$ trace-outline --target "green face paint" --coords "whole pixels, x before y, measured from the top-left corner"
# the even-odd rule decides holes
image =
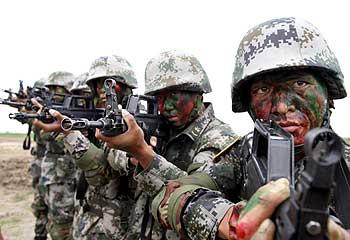
[[[61,86],[57,86],[53,85],[48,87],[50,91],[50,92],[54,94],[53,99],[54,101],[58,103],[62,103],[64,101],[65,95],[66,95],[70,93],[63,87]]]
[[[191,121],[197,117],[199,113],[202,108],[202,96],[197,93],[178,91],[171,92],[163,92],[157,95],[160,114],[164,116],[170,124],[178,128],[182,128],[188,125]]]
[[[254,116],[259,119],[268,120],[274,120],[282,127],[293,135],[295,145],[303,144],[306,133],[311,129],[322,125],[324,117],[328,110],[327,92],[325,84],[307,71],[286,71],[288,72],[266,74],[253,82],[250,88],[250,108]]]

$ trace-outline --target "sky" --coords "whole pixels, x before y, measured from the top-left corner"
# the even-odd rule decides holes
[[[24,86],[31,85],[37,80],[59,70],[69,71],[76,75],[87,72],[92,62],[98,57],[115,54],[126,58],[134,67],[140,86],[138,93],[142,93],[144,89],[144,70],[147,63],[152,57],[163,51],[174,49],[178,49],[191,53],[197,57],[207,73],[214,91],[204,96],[204,100],[213,102],[216,117],[230,124],[235,132],[241,135],[253,130],[253,123],[247,113],[234,114],[231,110],[230,90],[235,54],[240,40],[251,27],[268,20],[281,17],[299,17],[311,22],[319,29],[338,58],[345,77],[345,87],[350,94],[350,60],[349,27],[350,17],[346,1],[319,1],[309,0],[277,1],[273,0],[257,1],[231,1],[179,0],[175,1],[163,0],[92,1],[86,0],[61,0],[57,1],[43,0],[13,0],[0,2],[0,67],[1,71],[0,88],[18,90],[18,80],[24,80]],[[335,101],[336,109],[332,115],[331,123],[336,132],[343,137],[350,136],[350,129],[348,125],[349,97]],[[16,110],[5,106],[0,106],[0,132],[26,132],[27,126],[8,118],[8,114]],[[0,93],[0,97],[7,96]]]

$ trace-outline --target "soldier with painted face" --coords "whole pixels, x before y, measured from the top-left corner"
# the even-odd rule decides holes
[[[48,221],[46,228],[52,239],[71,239],[73,217],[74,211],[74,195],[76,187],[76,170],[73,159],[72,157],[66,154],[63,142],[49,133],[44,133],[42,132],[40,136],[46,143],[46,148],[45,155],[42,161],[41,168],[41,174],[39,182],[40,190],[44,197],[44,201],[48,209]],[[53,95],[53,101],[59,103],[63,102],[65,95],[70,94],[69,90],[72,85],[74,79],[74,75],[68,72],[59,71],[50,74],[46,83],[45,84]],[[42,122],[34,119],[33,124],[37,128],[42,129]]]
[[[132,178],[132,169],[129,160],[123,152],[112,150],[105,146],[103,142],[99,142],[94,139],[90,138],[90,140],[78,131],[71,131],[64,139],[65,144],[69,151],[76,158],[76,165],[84,172],[82,184],[85,180],[86,188],[83,194],[79,193],[79,209],[75,217],[73,234],[75,239],[136,239],[140,231],[137,222],[132,222],[137,218],[133,218],[133,209],[135,205],[135,184]],[[106,94],[103,86],[105,80],[111,78],[115,80],[117,84],[116,90],[118,97],[118,102],[123,104],[123,99],[132,93],[132,89],[137,88],[137,81],[131,65],[127,60],[115,55],[110,56],[100,57],[94,61],[87,76],[86,83],[91,89],[96,107],[101,108],[105,108],[106,100]],[[81,192],[81,186],[78,186],[78,192]],[[59,118],[63,116],[55,115]]]
[[[29,172],[32,177],[32,186],[34,197],[31,207],[35,218],[35,230],[34,228],[35,235],[34,240],[43,240],[47,239],[47,234],[46,225],[48,221],[47,217],[48,211],[47,205],[45,204],[44,197],[41,192],[39,185],[39,181],[41,174],[41,168],[42,160],[45,154],[46,148],[46,142],[43,140],[41,135],[43,134],[40,129],[34,126],[33,129],[35,145],[31,150],[31,154],[32,154],[34,158],[30,163]],[[39,80],[34,83],[33,88],[39,88],[44,87],[45,80],[44,78]]]
[[[169,134],[164,151],[159,154],[155,154],[145,141],[142,132],[130,114],[123,112],[129,128],[127,132],[119,136],[111,138],[98,134],[98,137],[105,141],[113,147],[128,151],[139,161],[135,178],[144,191],[143,196],[148,195],[150,204],[153,197],[168,184],[175,188],[170,180],[185,176],[189,173],[195,171],[208,162],[213,163],[216,155],[230,144],[238,139],[229,126],[216,118],[211,103],[203,103],[203,94],[211,92],[210,84],[206,73],[197,59],[192,55],[178,51],[167,51],[160,54],[150,60],[146,67],[145,76],[145,93],[157,97],[160,114],[165,118],[169,127]],[[153,239],[179,239],[180,235],[173,231],[168,231],[150,218],[148,213],[143,219],[141,238],[149,237]],[[208,180],[198,169],[196,176],[197,182]],[[146,211],[150,205],[148,203]]]
[[[307,22],[292,18],[283,18],[269,21],[261,24],[249,31],[242,40],[237,52],[235,70],[233,75],[232,92],[232,108],[234,112],[241,112],[248,111],[252,119],[273,120],[283,128],[294,136],[296,167],[296,180],[303,168],[305,159],[303,148],[305,134],[312,128],[321,127],[330,127],[330,110],[333,106],[333,99],[345,98],[346,94],[343,83],[343,76],[340,70],[337,60],[320,33],[314,26]],[[215,181],[223,195],[198,186],[183,186],[183,195],[172,193],[167,202],[181,201],[183,203],[168,209],[168,215],[160,220],[193,239],[215,239],[219,237],[223,239],[248,239],[252,237],[267,239],[273,239],[274,229],[273,223],[266,219],[271,216],[277,206],[289,196],[289,189],[288,182],[284,179],[269,183],[260,189],[256,193],[247,204],[243,203],[232,204],[237,201],[240,185],[231,185],[231,188],[222,188],[227,181],[220,177],[223,173],[219,161],[218,165],[210,166],[205,170],[212,174]],[[350,236],[338,225],[330,221],[328,227],[329,239],[346,239]],[[335,210],[345,225],[349,218],[348,213],[342,211],[343,207],[338,205],[336,200],[344,196],[335,191],[334,197],[335,205]],[[238,151],[233,151],[231,160],[237,168],[238,155]],[[155,204],[153,212],[160,214],[162,206]],[[224,197],[233,192],[238,194],[230,198]],[[346,180],[337,178],[336,182]],[[232,182],[236,179],[232,174]],[[349,161],[348,156],[343,156]],[[176,192],[181,191],[181,186]]]
[[[330,110],[333,106],[333,99],[345,98],[346,94],[343,83],[343,77],[336,59],[322,36],[314,26],[307,22],[292,18],[282,18],[273,20],[263,23],[252,29],[245,35],[238,49],[232,87],[232,108],[234,112],[241,112],[248,111],[253,119],[273,120],[287,131],[291,133],[295,139],[296,180],[303,167],[305,159],[302,146],[306,132],[315,127],[330,127]],[[174,181],[167,185],[166,189],[159,192],[152,203],[152,214],[164,227],[175,230],[184,236],[193,239],[251,239],[274,239],[274,224],[268,219],[273,213],[276,207],[289,196],[289,185],[286,179],[271,182],[259,189],[247,203],[239,202],[241,189],[243,181],[239,156],[241,147],[237,146],[229,151],[224,151],[217,155],[218,162],[214,164],[206,164],[201,169],[201,174],[207,174],[206,181],[196,181],[195,174]],[[346,196],[348,189],[342,193],[339,189],[334,192],[332,208],[343,223],[348,225],[349,212],[341,210],[347,208],[338,204],[336,200]],[[331,219],[328,225],[328,238],[333,239],[349,239],[349,234]],[[127,138],[109,143],[127,148]],[[143,154],[137,155],[140,163],[147,157],[150,150],[145,149]],[[349,162],[349,147],[345,146],[344,160]],[[125,114],[126,121],[133,127],[133,121],[129,115]],[[350,177],[338,175],[336,179],[337,183]],[[223,167],[227,159],[231,163]]]

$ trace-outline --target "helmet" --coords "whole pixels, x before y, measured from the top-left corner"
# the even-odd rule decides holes
[[[107,56],[101,57],[97,59],[92,63],[88,76],[87,80],[87,84],[91,86],[92,80],[103,77],[122,77],[116,79],[116,81],[124,84],[132,88],[137,88],[137,80],[134,72],[130,63],[125,59],[121,57],[114,55],[110,55],[112,56]]]
[[[281,18],[271,20],[263,23],[251,29],[243,38],[237,51],[235,67],[233,75],[232,89],[231,93],[232,99],[232,110],[235,112],[242,112],[247,111],[247,103],[248,99],[244,95],[247,84],[251,78],[259,74],[279,70],[306,68],[315,70],[322,73],[328,88],[328,95],[330,99],[338,99],[346,97],[346,91],[343,84],[343,76],[338,61],[318,29],[308,22],[300,19],[292,18]]]
[[[88,73],[84,73],[75,78],[73,85],[70,89],[71,92],[76,91],[83,90],[88,92],[92,92],[91,91],[89,87],[86,83],[88,75]]]
[[[146,66],[145,75],[145,94],[154,94],[159,91],[165,89],[180,90],[184,90],[204,93],[208,93],[212,91],[207,75],[197,58],[193,56],[176,50],[164,52],[151,59]]]
[[[45,82],[45,86],[49,87],[50,86],[59,86],[63,87],[68,91],[72,86],[74,78],[74,75],[71,73],[62,71],[58,71],[50,74],[46,83]]]
[[[47,79],[45,78],[40,78],[40,79],[34,82],[33,87],[34,88],[40,88],[44,87],[45,84]]]

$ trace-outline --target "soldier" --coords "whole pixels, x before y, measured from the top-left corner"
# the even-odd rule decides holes
[[[302,147],[305,135],[311,128],[322,127],[330,128],[330,110],[333,106],[333,100],[346,97],[346,93],[343,83],[343,77],[336,58],[317,29],[309,23],[295,18],[281,18],[262,23],[249,31],[242,40],[237,52],[235,70],[233,75],[232,94],[232,108],[234,112],[241,112],[248,111],[253,119],[273,120],[287,131],[291,133],[295,139],[296,178],[297,179],[303,167],[305,159]],[[254,235],[253,239],[273,239],[274,233],[274,224],[267,219],[273,214],[276,207],[289,196],[289,188],[288,181],[284,179],[269,183],[258,190],[245,207],[243,203],[233,203],[239,201],[239,194],[243,179],[239,169],[240,163],[238,158],[239,148],[221,154],[221,157],[228,154],[231,159],[231,168],[227,166],[223,168],[223,160],[218,156],[220,161],[213,165],[203,166],[202,173],[207,173],[208,178],[207,182],[201,181],[195,185],[195,174],[171,182],[159,192],[152,203],[152,213],[161,222],[163,226],[174,230],[192,239],[248,239]],[[349,211],[343,211],[348,207],[337,203],[337,199],[349,197],[346,187],[343,192],[338,190],[334,192],[335,209],[341,221],[349,227]],[[331,219],[328,225],[328,238],[333,239],[350,239],[349,234]],[[128,141],[135,142],[137,138],[125,135],[108,143],[128,151],[134,151]],[[153,156],[150,149],[145,147],[142,154],[135,155],[141,165]],[[131,115],[125,114],[125,119],[128,123],[129,131],[138,133]],[[349,177],[339,174],[336,180],[339,185]],[[348,155],[344,154],[344,158],[349,161]],[[222,194],[217,191],[213,191],[208,189],[219,190]],[[345,153],[349,151],[347,145]]]
[[[45,203],[43,194],[41,190],[40,192],[39,181],[41,174],[41,168],[42,160],[45,154],[46,148],[46,142],[42,138],[42,133],[39,128],[33,126],[34,139],[36,143],[34,148],[32,146],[31,153],[34,157],[30,164],[29,170],[28,170],[32,177],[32,185],[34,196],[34,198],[31,206],[33,213],[35,217],[35,230],[34,228],[35,235],[34,240],[43,240],[47,239],[47,234],[46,225],[48,221],[47,217],[48,211],[47,205]],[[40,79],[34,83],[33,88],[39,88],[44,87],[45,79]],[[27,124],[32,124],[31,122]]]
[[[75,95],[78,95],[87,96],[91,95],[91,90],[89,86],[86,83],[88,77],[88,73],[87,72],[80,75],[75,79],[73,84],[71,88],[70,87],[70,92]]]
[[[139,234],[140,228],[137,223],[138,219],[134,217],[133,210],[137,200],[135,190],[135,183],[132,177],[133,170],[125,153],[109,149],[103,143],[92,138],[88,139],[79,131],[65,132],[64,144],[76,160],[76,164],[84,173],[77,190],[77,199],[79,199],[80,207],[75,219],[73,233],[74,239],[136,239]],[[95,105],[100,108],[105,108],[106,100],[106,96],[103,84],[106,79],[114,79],[117,84],[116,90],[119,103],[125,103],[125,98],[132,94],[132,89],[137,88],[137,81],[131,65],[127,60],[113,54],[112,56],[100,57],[93,62],[87,78],[87,85],[91,88],[94,99]],[[58,120],[56,123],[44,126],[46,130],[57,130],[61,128]],[[63,116],[56,111],[50,111],[60,121]]]
[[[178,51],[168,51],[160,54],[150,60],[146,67],[145,74],[145,94],[157,97],[160,114],[165,118],[169,126],[169,134],[164,151],[157,155],[148,146],[144,140],[142,130],[136,126],[136,131],[129,132],[120,136],[122,138],[129,134],[134,137],[128,152],[138,159],[143,159],[136,171],[135,179],[139,182],[139,186],[152,198],[162,189],[168,180],[176,179],[198,169],[206,162],[212,162],[216,155],[231,143],[238,139],[229,126],[216,118],[211,103],[203,103],[203,94],[211,92],[211,87],[206,73],[195,56]],[[180,239],[179,235],[173,231],[166,231],[153,221],[146,212],[142,226],[141,239],[148,237],[154,239]],[[98,134],[100,138],[109,142],[120,137],[111,138]],[[196,176],[198,181],[203,180],[202,175],[199,170]],[[145,149],[151,152],[144,153]]]
[[[40,135],[45,142],[46,140],[46,151],[41,166],[41,174],[39,184],[43,195],[45,203],[48,208],[48,217],[47,230],[52,239],[72,239],[72,226],[74,211],[74,195],[76,188],[76,168],[72,157],[66,154],[62,140],[57,139],[49,133],[44,133]],[[50,92],[54,94],[53,99],[54,102],[59,103],[63,102],[65,95],[70,94],[69,90],[72,85],[74,79],[74,75],[67,72],[59,71],[51,73],[49,76],[45,86],[49,88]],[[42,129],[42,122],[34,119],[33,124],[37,128]]]

